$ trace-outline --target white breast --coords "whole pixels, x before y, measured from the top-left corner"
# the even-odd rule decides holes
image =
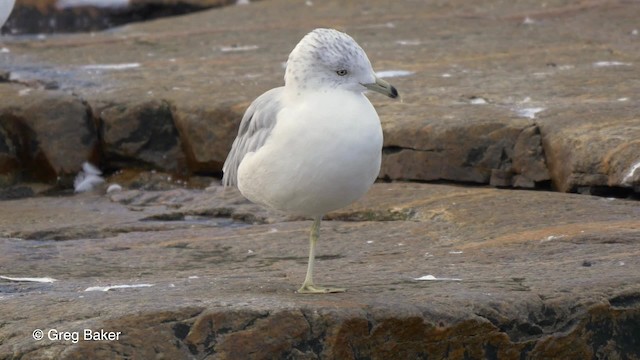
[[[238,170],[238,187],[246,198],[289,213],[311,216],[318,216],[345,206],[360,198],[371,186],[379,173],[382,147],[382,129],[375,109],[364,95],[348,91],[336,91],[329,93],[314,93],[306,95],[314,101],[294,100],[278,114],[278,121],[265,145],[256,152],[245,156]]]

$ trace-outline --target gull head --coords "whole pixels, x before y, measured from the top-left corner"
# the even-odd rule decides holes
[[[285,76],[285,89],[299,93],[303,93],[307,91],[330,91],[334,89],[348,90],[361,93],[368,89],[395,98],[399,95],[397,90],[387,82],[377,77],[365,52],[352,37],[336,30],[319,28],[314,30],[308,34],[298,43],[289,56]]]

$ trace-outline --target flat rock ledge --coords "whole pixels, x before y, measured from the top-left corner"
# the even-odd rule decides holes
[[[0,214],[0,359],[75,359],[98,358],[154,359],[542,359],[637,359],[640,355],[640,246],[640,209],[635,201],[570,194],[422,184],[377,184],[363,200],[346,209],[328,215],[321,228],[316,282],[349,287],[347,293],[313,296],[294,294],[305,274],[309,221],[283,216],[247,202],[234,190],[212,187],[205,191],[178,189],[163,191],[128,190],[108,195],[89,194],[61,197],[37,197],[3,202]],[[63,332],[78,333],[79,340],[57,338]],[[53,283],[28,281],[18,278],[53,278]],[[36,329],[42,330],[44,339],[37,341],[32,336]],[[85,340],[85,330],[99,340]]]
[[[472,2],[457,0],[443,4],[428,2],[393,2],[378,0],[346,5],[338,1],[300,1],[270,0],[124,26],[104,32],[47,36],[2,36],[0,100],[0,186],[10,186],[23,181],[41,181],[69,187],[81,164],[88,159],[109,173],[124,168],[153,169],[184,175],[219,175],[244,110],[260,93],[282,84],[283,66],[289,52],[304,34],[316,27],[333,27],[349,32],[366,50],[376,70],[398,88],[403,98],[399,102],[371,95],[381,117],[385,138],[381,178],[391,180],[445,181],[484,184],[500,187],[551,189],[567,192],[637,197],[640,181],[640,126],[637,107],[640,84],[636,81],[640,59],[640,38],[637,20],[640,15],[640,3],[631,1],[577,2],[499,1]]]

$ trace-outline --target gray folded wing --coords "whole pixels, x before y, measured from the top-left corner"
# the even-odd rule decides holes
[[[282,107],[282,101],[283,87],[277,87],[266,92],[253,101],[246,111],[240,123],[238,134],[223,166],[223,175],[222,182],[224,186],[237,186],[237,174],[238,168],[242,160],[247,153],[254,152],[263,146],[276,123],[278,113]]]

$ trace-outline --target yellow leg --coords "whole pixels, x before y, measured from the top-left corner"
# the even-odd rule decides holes
[[[315,249],[319,234],[319,230],[321,221],[321,217],[315,218],[311,227],[310,236],[310,247],[308,265],[307,273],[303,284],[300,289],[298,289],[297,293],[307,294],[330,293],[337,293],[347,291],[343,288],[327,288],[314,285],[313,280],[313,276],[315,256]]]

